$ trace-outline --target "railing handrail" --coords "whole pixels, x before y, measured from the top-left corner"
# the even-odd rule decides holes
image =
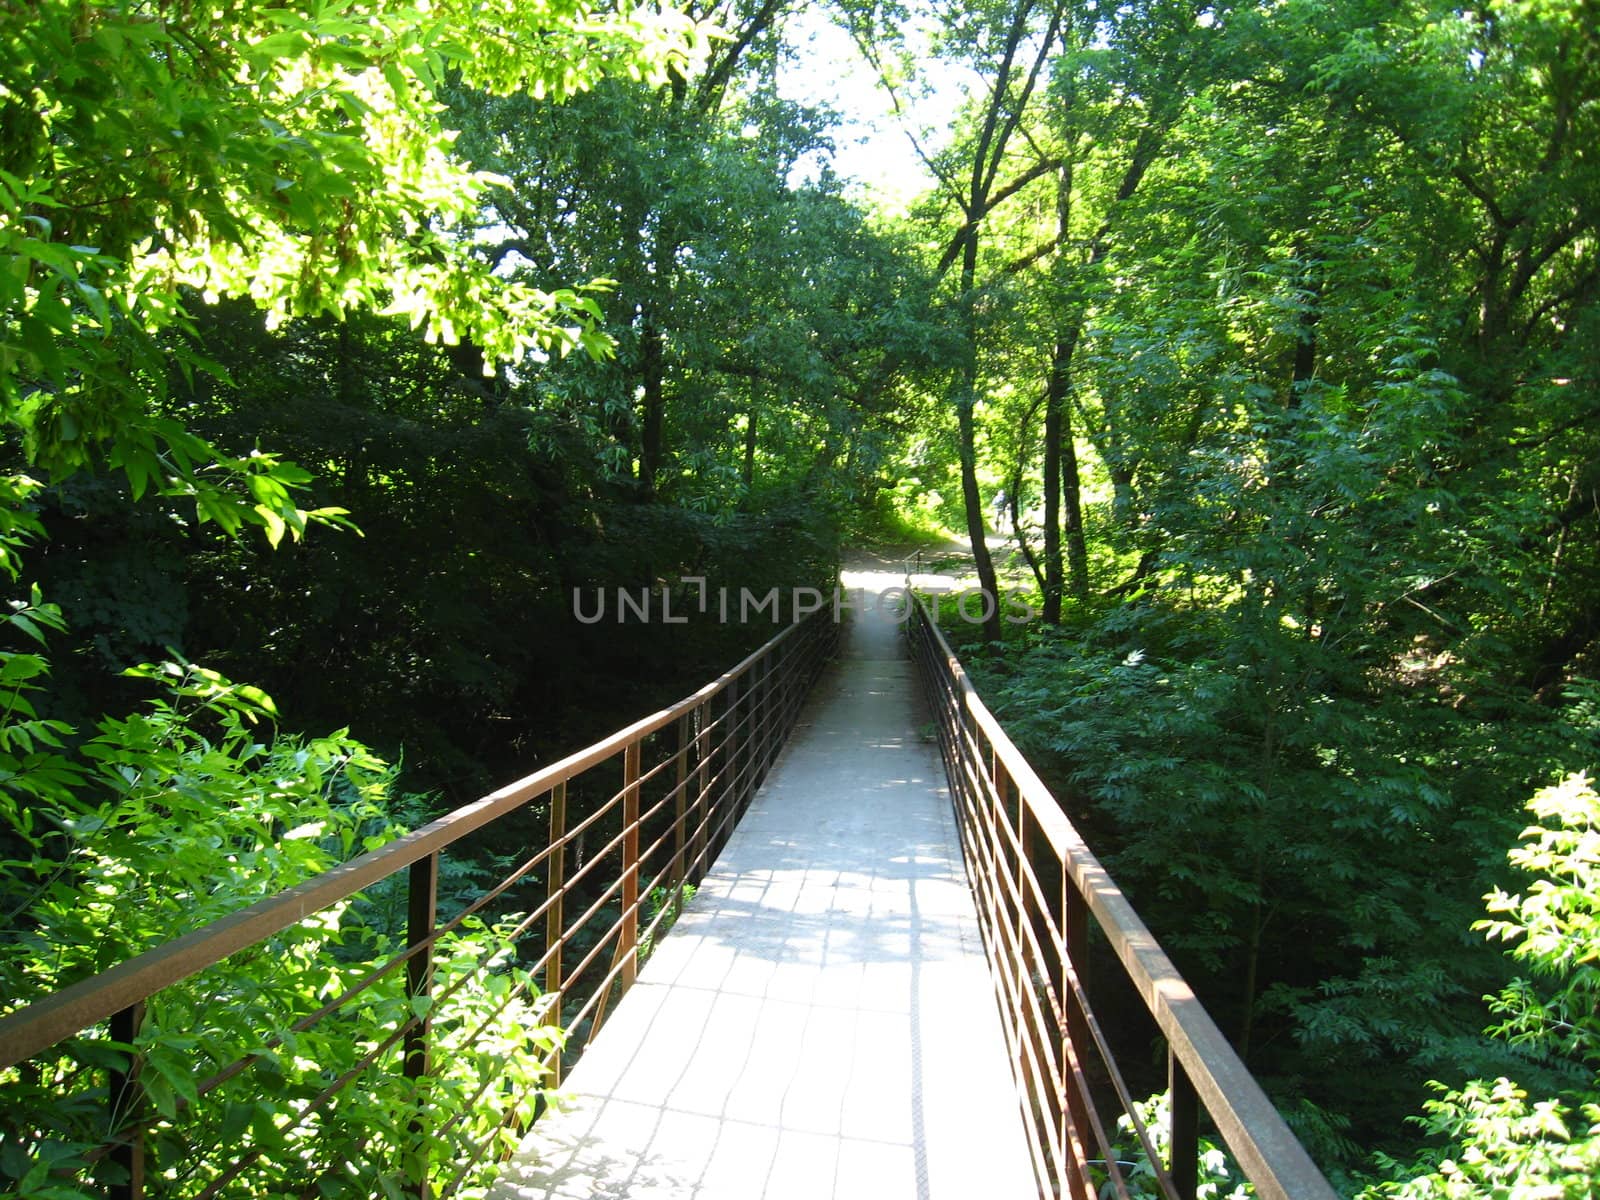
[[[779,647],[804,624],[795,621],[716,679],[688,696],[571,755],[465,805],[396,840],[42,998],[0,1019],[0,1070],[15,1065],[246,948],[257,943],[443,849],[555,787],[570,780],[700,707],[749,672],[763,657]]]
[[[963,707],[983,733],[1053,853],[1060,860],[1147,1007],[1223,1138],[1261,1197],[1271,1200],[1335,1200],[1335,1192],[1126,897],[984,702],[920,596],[913,594],[921,622],[937,647]]]

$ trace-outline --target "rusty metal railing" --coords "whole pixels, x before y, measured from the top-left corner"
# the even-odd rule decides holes
[[[181,1122],[231,1079],[267,1069],[288,1041],[335,1014],[368,1004],[381,981],[403,975],[406,1004],[394,1027],[368,1035],[375,1048],[316,1092],[295,1094],[284,1119],[321,1122],[340,1093],[375,1075],[410,1080],[418,1100],[401,1136],[406,1146],[384,1170],[385,1189],[409,1196],[446,1196],[459,1189],[486,1154],[507,1148],[501,1130],[525,1123],[530,1105],[494,1095],[498,1079],[489,1071],[468,1104],[497,1102],[500,1125],[469,1148],[449,1139],[463,1114],[438,1111],[428,1098],[431,1033],[467,976],[436,982],[434,954],[443,939],[505,895],[537,900],[506,937],[526,950],[523,980],[495,997],[500,1012],[539,981],[538,1013],[570,1031],[566,1041],[530,1047],[553,1082],[633,980],[644,948],[675,916],[684,895],[714,861],[794,725],[805,695],[836,644],[838,631],[826,610],[785,629],[731,670],[683,700],[589,747],[364,855],[0,1018],[0,1093],[8,1080],[52,1078],[103,1111],[104,1140],[84,1157],[77,1173],[55,1170],[49,1182],[129,1200],[146,1195],[319,1194],[319,1176],[338,1182],[339,1161],[306,1164],[300,1186],[252,1187],[250,1170],[265,1166],[246,1129],[234,1156],[199,1182],[173,1182],[185,1166],[161,1159],[184,1150]],[[177,1106],[180,1120],[154,1111],[144,1099],[138,1046],[148,1000],[198,974],[404,872],[405,947],[289,1028],[259,1030],[259,1043],[226,1062],[200,1061]],[[440,856],[471,834],[493,829],[500,849],[526,841],[526,817],[543,809],[548,819],[519,865],[448,920],[439,919]],[[259,1082],[262,1095],[272,1096],[271,1079]]]
[[[920,597],[910,617],[911,648],[936,724],[1002,1018],[1041,1197],[1093,1198],[1139,1194],[1115,1149],[1116,1123],[1100,1116],[1106,1096],[1129,1118],[1160,1192],[1171,1200],[1194,1200],[1197,1191],[1200,1117],[1203,1110],[1260,1196],[1269,1200],[1334,1200],[1334,1192],[1124,896],[983,702]],[[1170,1098],[1169,1159],[1165,1164],[1134,1111],[1135,1102],[1090,1002],[1087,983],[1090,922],[1094,922],[1166,1042]]]

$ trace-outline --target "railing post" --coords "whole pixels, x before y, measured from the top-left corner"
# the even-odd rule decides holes
[[[624,752],[623,844],[622,932],[619,952],[623,955],[621,979],[624,992],[634,982],[637,970],[638,917],[639,903],[639,842],[641,743],[636,739],[628,744]]]
[[[1015,786],[996,749],[993,753],[994,780],[1001,811],[1006,812],[1011,794],[1015,797],[1017,856],[1013,874],[1017,895],[1015,934],[1018,958],[1017,969],[1019,1044],[1024,1044],[1023,1031],[1030,1031],[1028,996],[1034,986],[1030,958],[1030,935],[1032,931],[1032,890],[1029,886],[1031,838],[1028,828],[1026,802],[1020,787]],[[1026,1041],[1033,1042],[1031,1031]]]
[[[786,679],[784,665],[789,654],[799,652],[802,643],[796,638],[793,646],[781,647],[769,656],[768,692],[769,714],[768,721],[770,744],[769,763],[775,763],[788,733]]]
[[[1004,919],[1002,885],[1005,876],[1007,848],[1001,836],[998,803],[984,790],[983,781],[986,773],[979,725],[975,710],[968,706],[959,680],[952,679],[954,701],[958,708],[958,724],[965,767],[966,794],[977,825],[975,837],[985,843],[992,871],[986,885],[994,892],[989,903],[995,924],[992,932],[996,940],[1002,935],[998,925]]]
[[[1168,1072],[1170,1119],[1170,1175],[1179,1200],[1196,1200],[1198,1181],[1198,1095],[1170,1046],[1168,1053]]]
[[[565,860],[567,847],[561,842],[566,833],[566,780],[554,784],[550,794],[549,845],[554,847],[547,868],[546,963],[544,978],[544,991],[554,1006],[553,1021],[559,1025],[563,1024],[561,1011],[563,978]],[[562,1052],[559,1046],[550,1054],[551,1086],[559,1086],[562,1078]]]
[[[708,795],[711,764],[713,735],[711,731],[712,709],[709,700],[695,710],[696,728],[696,776],[694,812],[694,830],[691,842],[691,859],[697,879],[703,876],[711,814]]]
[[[774,732],[772,723],[773,707],[773,690],[771,674],[773,669],[773,652],[769,651],[762,656],[758,706],[761,733],[760,776],[763,780],[771,766],[775,751]]]
[[[806,628],[797,638],[794,650],[787,659],[783,674],[784,728],[786,738],[797,722],[804,699],[805,689],[814,677],[811,671],[819,666],[822,656],[820,635]]]
[[[759,688],[758,662],[744,678],[741,694],[745,710],[746,727],[742,750],[744,761],[742,799],[739,814],[741,821],[752,800],[759,768],[760,743],[759,720]]]
[[[1063,935],[1062,994],[1067,1026],[1063,1031],[1062,1063],[1072,1065],[1067,1098],[1067,1117],[1073,1127],[1078,1146],[1086,1150],[1090,1144],[1089,1104],[1081,1064],[1087,1061],[1091,1040],[1085,1012],[1077,991],[1071,985],[1072,978],[1087,993],[1088,925],[1087,906],[1064,861],[1061,867],[1061,919]],[[1089,1190],[1080,1173],[1075,1173],[1073,1195],[1087,1198]]]
[[[752,802],[763,771],[763,755],[764,751],[762,731],[763,715],[763,702],[761,668],[761,662],[759,658],[752,669],[749,685],[747,705],[748,709],[749,735],[747,742],[747,754],[748,774],[745,807],[746,811]]]
[[[732,813],[729,824],[730,833],[742,813],[743,786],[740,777],[740,761],[743,740],[739,734],[740,705],[743,679],[741,675],[730,681],[726,694],[728,698],[727,712],[726,766],[728,773],[728,792]]]
[[[428,1200],[428,1130],[423,1114],[425,1107],[425,1081],[429,1073],[429,1030],[432,1014],[425,1009],[418,1017],[419,999],[426,1003],[431,999],[433,944],[437,902],[437,878],[438,856],[436,852],[414,862],[409,869],[407,949],[422,946],[407,961],[407,993],[410,1004],[407,1019],[416,1017],[416,1023],[403,1038],[403,1074],[414,1086],[413,1093],[417,1107],[408,1127],[410,1137],[405,1172],[404,1192],[417,1200]]]
[[[794,637],[789,644],[779,648],[774,654],[770,669],[773,740],[773,759],[775,762],[790,729],[789,708],[789,665],[796,655],[804,655],[804,642],[802,634]]]
[[[952,702],[956,709],[960,739],[961,755],[965,765],[965,777],[967,793],[975,807],[980,809],[984,802],[980,780],[983,769],[978,723],[975,712],[967,706],[959,681],[951,678]]]
[[[681,906],[683,886],[687,878],[686,847],[687,822],[689,811],[688,793],[689,768],[688,763],[693,737],[693,714],[687,711],[677,720],[677,746],[675,772],[675,790],[672,882],[674,892],[672,902],[675,909]]]
[[[141,1000],[110,1017],[110,1039],[128,1046],[125,1070],[112,1071],[108,1084],[108,1129],[114,1142],[110,1157],[124,1177],[108,1189],[111,1200],[141,1200],[144,1190],[145,1142],[143,1123],[141,1118],[142,1098],[139,1081],[140,1063],[133,1046],[143,1021],[145,1006]],[[125,1136],[118,1130],[125,1126]]]
[[[751,736],[750,741],[750,777],[749,792],[753,796],[765,771],[766,745],[765,735],[766,655],[762,654],[752,666],[750,705]]]

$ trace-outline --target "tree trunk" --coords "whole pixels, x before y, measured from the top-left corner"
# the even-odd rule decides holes
[[[1075,446],[1075,435],[1071,417],[1071,404],[1063,400],[1060,430],[1061,477],[1070,586],[1073,597],[1081,603],[1087,603],[1090,588],[1086,536],[1082,515],[1080,468]]]
[[[1088,600],[1089,586],[1086,539],[1082,521],[1080,467],[1076,453],[1071,404],[1071,369],[1078,333],[1076,326],[1064,332],[1053,348],[1045,422],[1046,556],[1046,576],[1054,581],[1054,608],[1048,591],[1045,598],[1044,619],[1059,624],[1062,590],[1061,527],[1064,522],[1066,555],[1072,597],[1081,603]]]
[[[1119,525],[1126,529],[1136,531],[1139,527],[1137,495],[1135,487],[1135,471],[1133,466],[1120,462],[1107,462],[1107,470],[1113,489],[1113,514]]]
[[[1287,405],[1291,409],[1298,408],[1305,392],[1315,375],[1318,351],[1317,329],[1322,295],[1322,272],[1319,263],[1311,262],[1304,267],[1302,275],[1302,306],[1297,323],[1296,339],[1292,361],[1290,386]],[[1297,256],[1304,262],[1309,251],[1303,247],[1297,249]]]
[[[1043,556],[1042,617],[1047,624],[1060,624],[1063,580],[1060,511],[1063,494],[1061,474],[1061,440],[1062,410],[1057,393],[1056,374],[1053,369],[1047,387],[1042,468],[1043,506]]]
[[[998,642],[1001,632],[997,579],[985,539],[985,511],[977,480],[975,418],[978,385],[976,316],[974,306],[979,230],[997,199],[996,182],[1013,136],[1050,56],[1066,5],[1060,3],[1040,11],[1033,0],[1017,0],[1006,33],[993,56],[996,65],[971,156],[966,184],[960,200],[962,221],[935,273],[940,275],[959,258],[961,266],[959,308],[964,360],[954,396],[959,432],[959,455],[967,530],[984,603],[983,637]],[[1030,17],[1049,15],[1042,39],[1029,39]],[[1018,53],[1027,45],[1034,53],[1031,67],[1019,74]],[[1036,178],[1052,168],[1045,162],[1017,179]]]
[[[657,475],[661,466],[664,417],[664,362],[662,333],[647,311],[643,316],[640,349],[640,366],[643,406],[638,479],[642,495],[648,498],[655,494]]]
[[[1020,461],[1012,474],[1009,492],[1009,510],[1013,536],[1042,594],[1045,586],[1045,579],[1039,562],[1030,545],[1024,529],[1021,497],[1024,485],[1023,476],[1023,466]]]
[[[986,541],[984,510],[976,473],[974,406],[976,396],[970,384],[963,391],[957,402],[962,488],[968,536],[972,549],[980,589],[985,595],[982,626],[985,641],[999,641],[1001,636],[997,579]]]
[[[758,421],[759,407],[753,402],[747,416],[747,424],[745,432],[742,480],[747,497],[753,488],[758,432]]]
[[[1064,407],[1068,393],[1066,374],[1062,369],[1062,343],[1059,335],[1053,352],[1046,393],[1042,473],[1043,501],[1043,544],[1044,572],[1042,616],[1046,623],[1055,625],[1060,623],[1063,584],[1061,522],[1061,503],[1065,496],[1062,477],[1063,420],[1067,418]],[[1064,244],[1070,232],[1073,173],[1073,164],[1069,155],[1057,177],[1057,234]],[[1058,273],[1065,269],[1064,251],[1059,251],[1056,269]]]
[[[968,537],[971,546],[980,589],[985,594],[982,627],[985,641],[996,642],[1001,638],[997,579],[986,541],[984,508],[976,473],[976,444],[974,412],[977,398],[978,368],[976,316],[973,306],[977,252],[977,230],[972,229],[963,250],[961,308],[964,339],[964,361],[957,402],[960,471]]]

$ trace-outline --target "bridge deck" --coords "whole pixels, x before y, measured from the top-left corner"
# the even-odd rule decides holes
[[[492,1194],[495,1200],[591,1200],[595,1198],[729,1200],[886,1200],[976,1196],[996,1200],[1035,1197],[1019,1110],[937,750],[919,732],[926,721],[895,624],[870,614],[854,621],[842,659],[819,684],[799,727],[720,859],[564,1086],[572,1105],[542,1118]],[[848,584],[875,589],[899,583],[894,575],[847,575]]]

